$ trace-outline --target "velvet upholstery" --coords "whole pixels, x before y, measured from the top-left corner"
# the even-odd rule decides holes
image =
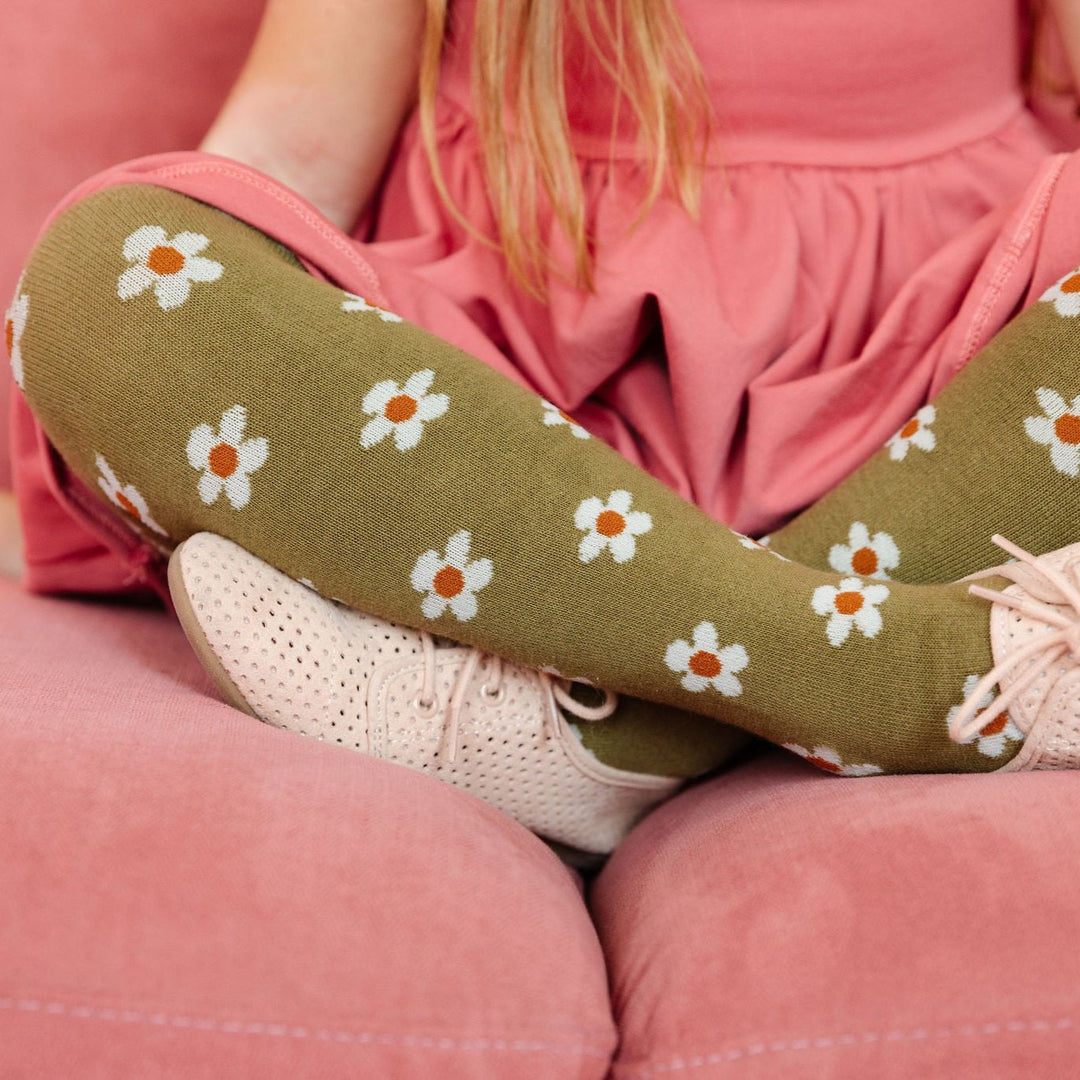
[[[774,752],[727,777],[711,780],[664,805],[638,828],[610,860],[593,891],[593,911],[608,958],[614,1007],[622,1038],[612,1080],[648,1080],[663,1076],[784,1080],[789,1078],[1038,1077],[1043,1080],[1075,1076],[1080,1048],[1080,960],[1073,945],[1080,925],[1073,883],[1080,871],[1080,823],[1073,809],[1080,794],[1080,776],[1072,772],[839,779],[811,772],[785,754]]]
[[[538,839],[484,803],[425,776],[263,725],[217,701],[177,625],[162,611],[30,596],[0,578],[0,1075],[35,1077],[490,1077],[603,1078],[615,1039],[599,945],[581,897],[580,881]]]

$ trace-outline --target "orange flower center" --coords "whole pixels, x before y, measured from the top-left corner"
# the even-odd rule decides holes
[[[853,615],[861,609],[864,603],[864,598],[859,592],[840,592],[836,597],[834,603],[835,608],[840,614],[847,615]]]
[[[180,271],[184,266],[185,258],[178,250],[170,246],[160,245],[153,248],[148,254],[146,265],[155,273],[161,275],[171,275]]]
[[[852,566],[855,573],[861,576],[870,576],[878,570],[879,559],[876,553],[871,547],[862,547],[852,555]]]
[[[13,356],[14,344],[14,324],[13,319],[8,318],[5,322],[5,342],[7,354],[10,359]]]
[[[596,530],[600,535],[611,538],[618,535],[624,531],[626,527],[625,517],[613,510],[605,510],[598,515],[596,522]]]
[[[235,473],[238,467],[238,457],[237,450],[231,445],[224,443],[220,443],[210,450],[208,457],[208,464],[212,473],[225,479]]]
[[[562,410],[558,410],[558,415],[569,424],[574,425],[577,423],[572,416]]]
[[[825,771],[835,773],[841,772],[842,767],[834,762],[813,755],[809,755],[806,759],[809,763]]]
[[[141,515],[138,509],[129,498],[126,497],[123,492],[119,490],[115,492],[115,497],[120,506],[132,516],[138,520],[141,520]]]
[[[1003,731],[1007,723],[1007,717],[1005,713],[1002,713],[992,721],[980,729],[979,735],[984,736],[990,736],[995,735]]]
[[[900,437],[907,439],[911,438],[919,429],[920,425],[918,419],[912,417],[903,427],[900,432]]]
[[[465,586],[464,576],[461,570],[452,566],[443,566],[435,575],[433,581],[433,588],[438,595],[448,599],[455,597],[462,592]]]
[[[384,410],[385,417],[394,423],[399,423],[413,419],[418,409],[418,402],[411,396],[404,394],[399,394],[389,400]]]
[[[688,669],[694,674],[706,678],[713,678],[720,674],[722,667],[722,663],[716,655],[704,650],[700,650],[689,658]]]
[[[1080,292],[1080,274],[1074,274],[1061,283],[1060,290],[1064,293],[1071,293]]]
[[[1055,421],[1055,432],[1059,440],[1067,444],[1073,445],[1080,444],[1080,416],[1069,414],[1064,414]]]

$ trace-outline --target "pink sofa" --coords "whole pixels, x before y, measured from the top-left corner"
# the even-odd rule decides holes
[[[534,837],[469,796],[393,766],[266,727],[218,702],[173,621],[162,611],[29,595],[0,578],[0,1077],[321,1077],[635,1080],[826,1077],[1062,1078],[1080,1076],[1080,905],[1077,901],[1080,777],[1064,774],[840,780],[819,775],[781,754],[768,754],[687,792],[648,818],[587,887]],[[257,0],[147,7],[128,0],[68,6],[59,25],[49,4],[7,0],[0,122],[7,167],[0,176],[0,295],[9,296],[36,227],[52,204],[78,180],[119,159],[194,144],[236,68],[257,19]]]

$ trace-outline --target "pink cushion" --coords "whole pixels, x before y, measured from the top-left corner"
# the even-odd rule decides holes
[[[0,1076],[278,1077],[601,1078],[615,1043],[601,954],[574,876],[531,834],[468,795],[406,770],[263,725],[216,701],[176,625],[162,612],[30,597],[0,580]]]
[[[19,270],[48,211],[76,183],[111,164],[143,154],[194,147],[201,138],[235,76],[257,26],[263,0],[187,0],[182,4],[158,4],[150,8],[141,0],[97,0],[92,4],[63,4],[60,8],[35,0],[3,0],[4,51],[0,71],[0,143],[5,153],[0,177],[0,314],[14,292]],[[11,388],[6,359],[0,348],[0,487],[10,487],[6,426],[6,402]]]
[[[838,779],[816,774],[786,755],[775,754],[680,796],[646,820],[609,862],[594,891],[594,912],[607,953],[621,1043],[613,1080],[845,1078],[1063,1078],[1076,1076],[1080,1052],[1080,951],[1076,948],[1080,778],[1074,773]]]

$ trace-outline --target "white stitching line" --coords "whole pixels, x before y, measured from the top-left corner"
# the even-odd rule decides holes
[[[230,1034],[260,1035],[345,1043],[457,1050],[490,1051],[546,1051],[569,1055],[582,1055],[610,1059],[611,1051],[585,1045],[567,1045],[536,1040],[470,1039],[363,1032],[349,1032],[258,1022],[225,1021],[161,1013],[152,1014],[123,1009],[103,1008],[26,999],[0,998],[0,1011],[42,1012],[48,1014],[123,1023],[137,1023]]]
[[[630,1066],[621,1071],[617,1063],[615,1067],[616,1074],[639,1077],[643,1080],[663,1074],[712,1065],[730,1063],[768,1053],[812,1049],[825,1049],[873,1044],[880,1041],[896,1042],[951,1038],[956,1036],[971,1037],[1002,1034],[1063,1031],[1075,1028],[1077,1023],[1069,1017],[1054,1021],[1037,1020],[1029,1021],[988,1022],[934,1030],[920,1028],[904,1031],[870,1032],[829,1037],[782,1040],[767,1044],[763,1042],[751,1044],[743,1048],[686,1058],[676,1058],[669,1062],[652,1066]]]

